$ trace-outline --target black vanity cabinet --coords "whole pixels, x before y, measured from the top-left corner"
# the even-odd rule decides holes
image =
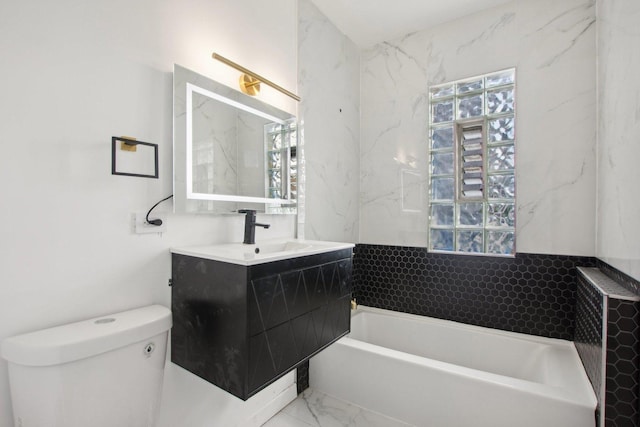
[[[172,253],[172,299],[173,327],[171,331],[171,358],[172,362],[242,399],[247,399],[315,354],[349,332],[352,271],[352,248],[248,266]]]

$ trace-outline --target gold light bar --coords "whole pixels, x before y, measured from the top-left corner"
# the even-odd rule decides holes
[[[268,85],[286,95],[292,98],[297,101],[301,101],[301,98],[295,94],[287,90],[267,79],[257,74],[234,62],[214,52],[212,54],[212,58],[224,63],[229,66],[236,69],[241,72]]]

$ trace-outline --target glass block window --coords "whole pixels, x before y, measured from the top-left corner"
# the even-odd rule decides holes
[[[429,250],[436,251],[504,255],[515,255],[515,68],[485,75],[434,86],[429,89],[430,108],[429,127]]]
[[[265,126],[265,157],[266,165],[265,169],[267,173],[266,182],[265,196],[269,198],[274,198],[290,200],[294,203],[297,198],[298,171],[297,152],[297,129],[295,120],[284,124],[270,123]]]

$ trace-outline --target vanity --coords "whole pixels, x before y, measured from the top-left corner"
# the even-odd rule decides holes
[[[287,239],[249,245],[238,243],[222,245],[180,248],[172,248],[172,299],[173,327],[171,333],[171,361],[244,401],[338,339],[349,332],[353,244]]]
[[[191,70],[174,65],[174,212],[181,214],[245,215],[244,243],[237,243],[172,249],[172,300],[171,361],[198,376],[241,399],[246,400],[349,332],[353,244],[287,239],[255,243],[255,226],[269,228],[269,224],[257,223],[256,212],[273,215],[296,215],[299,175],[298,158],[302,159],[303,146],[295,116],[212,80]]]

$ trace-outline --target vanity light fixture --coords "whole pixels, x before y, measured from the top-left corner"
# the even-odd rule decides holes
[[[212,54],[212,58],[224,63],[229,66],[243,73],[240,77],[240,88],[243,93],[253,96],[257,95],[260,90],[260,83],[263,83],[290,97],[297,101],[300,101],[300,97],[267,79],[226,58],[214,52]]]

